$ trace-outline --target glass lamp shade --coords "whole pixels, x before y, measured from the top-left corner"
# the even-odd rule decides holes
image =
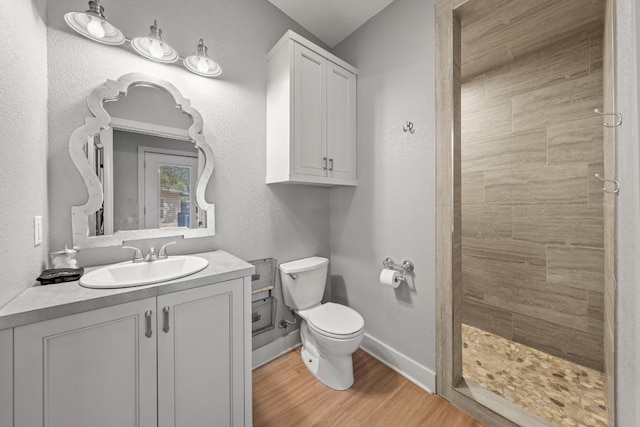
[[[175,49],[163,41],[162,32],[157,26],[157,22],[154,20],[154,24],[150,27],[151,31],[149,35],[145,37],[137,37],[131,40],[131,45],[136,52],[142,56],[152,61],[162,63],[172,63],[178,60],[179,56]]]
[[[196,74],[206,77],[215,77],[220,75],[222,71],[220,66],[217,63],[207,56],[208,49],[204,44],[202,39],[200,39],[196,53],[185,58],[183,62],[185,67],[190,71]]]
[[[83,36],[100,43],[111,45],[122,45],[125,41],[125,37],[121,31],[107,21],[104,15],[104,9],[97,0],[93,1],[89,1],[89,9],[85,12],[70,12],[65,14],[64,18],[67,24],[75,31]]]

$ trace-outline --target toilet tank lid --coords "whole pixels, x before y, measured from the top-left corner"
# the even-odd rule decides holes
[[[280,264],[280,269],[282,272],[287,274],[292,273],[298,273],[307,271],[315,269],[324,266],[330,261],[326,258],[320,257],[311,257],[309,258],[302,259]]]

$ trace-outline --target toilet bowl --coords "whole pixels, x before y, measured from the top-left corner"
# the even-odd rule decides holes
[[[332,303],[325,303],[309,310],[300,310],[295,312],[302,318],[300,330],[302,345],[301,355],[306,366],[322,383],[336,390],[346,390],[354,383],[352,354],[357,350],[364,337],[364,320],[361,315],[349,307]]]
[[[364,320],[358,312],[349,307],[331,302],[320,304],[325,285],[328,262],[327,258],[312,257],[280,265],[285,304],[294,310],[302,319],[300,330],[302,346],[301,356],[305,365],[312,374],[324,384],[336,390],[347,390],[354,383],[352,355],[359,346],[364,336]]]

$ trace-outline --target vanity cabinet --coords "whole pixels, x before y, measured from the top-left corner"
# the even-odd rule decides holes
[[[328,52],[290,30],[271,50],[267,58],[267,183],[290,183],[324,185],[330,186],[337,185],[356,186],[356,69]]]
[[[236,426],[251,425],[250,341],[248,308],[250,280],[241,278],[31,324],[15,328],[14,335],[15,361],[15,427],[29,427],[43,425],[52,427],[95,426],[163,426],[196,425]]]
[[[0,426],[13,426],[13,329],[0,330]]]
[[[14,369],[15,427],[49,426],[54,427],[87,426],[157,426],[156,397],[157,383],[155,297],[124,304],[68,316],[14,328]],[[152,335],[148,336],[147,325]]]

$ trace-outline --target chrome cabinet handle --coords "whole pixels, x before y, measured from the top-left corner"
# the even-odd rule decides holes
[[[151,338],[152,336],[151,315],[152,317],[153,311],[149,310],[145,312],[145,320],[146,330],[145,335],[147,338]]]
[[[170,308],[167,306],[163,308],[163,332],[168,333],[169,331],[169,312]]]
[[[323,165],[323,170],[327,170],[327,157],[323,157],[324,167]]]
[[[330,167],[329,165],[329,169],[331,172],[334,168],[334,160],[335,159],[331,158],[329,160]]]

